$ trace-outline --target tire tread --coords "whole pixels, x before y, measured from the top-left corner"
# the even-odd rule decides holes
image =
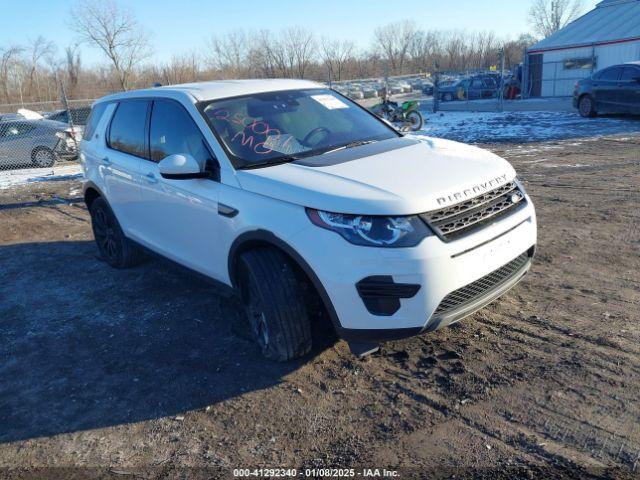
[[[269,323],[270,345],[264,354],[268,358],[279,361],[287,361],[304,355],[310,351],[312,346],[311,324],[307,307],[301,286],[291,265],[285,255],[273,248],[265,248],[261,247],[244,253],[240,258],[241,266],[245,268],[248,275],[246,280],[252,283],[253,290],[257,295],[258,304],[262,306]]]

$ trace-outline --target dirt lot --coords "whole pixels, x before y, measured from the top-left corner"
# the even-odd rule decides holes
[[[156,259],[130,271],[114,271],[97,259],[86,210],[79,201],[78,181],[47,182],[0,191],[0,432],[0,467],[23,467],[35,475],[45,472],[37,467],[90,467],[122,478],[134,473],[188,478],[199,472],[185,467],[209,467],[208,477],[231,477],[233,467],[399,467],[401,478],[452,477],[527,478],[635,478],[640,470],[640,229],[640,135],[552,142],[487,146],[514,163],[535,202],[539,217],[539,249],[532,271],[520,285],[497,302],[454,327],[433,334],[385,345],[380,353],[362,362],[351,356],[344,342],[318,350],[302,361],[282,365],[265,362],[250,342],[232,335],[229,325],[238,315],[238,305],[208,285]]]

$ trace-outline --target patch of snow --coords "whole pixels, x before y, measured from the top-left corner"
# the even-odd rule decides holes
[[[574,112],[521,111],[515,112],[441,112],[434,114],[424,110],[425,123],[424,128],[414,134],[423,136],[438,137],[468,143],[524,143],[574,138],[583,140],[608,135],[630,133],[640,133],[640,119],[632,117],[599,117],[592,119],[584,119]],[[542,147],[549,150],[560,147],[553,145]],[[517,149],[518,153],[524,153],[523,150]],[[533,149],[528,153],[536,153]]]
[[[28,109],[22,108],[17,110],[17,113],[23,117],[28,120],[40,120],[44,119],[43,115],[37,112]]]
[[[5,171],[0,171],[0,189],[6,189],[15,186],[38,182],[71,180],[76,179],[80,179],[83,175],[81,166],[76,163],[70,165],[56,166],[49,168],[40,168],[20,169]]]

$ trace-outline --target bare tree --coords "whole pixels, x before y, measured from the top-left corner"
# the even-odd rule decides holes
[[[0,45],[0,101],[13,102],[50,100],[58,97],[58,80],[64,80],[67,93],[70,97],[94,98],[112,91],[115,85],[125,89],[135,85],[149,85],[153,82],[174,83],[211,79],[255,77],[296,77],[326,80],[328,70],[332,79],[341,80],[407,73],[427,73],[436,65],[441,70],[461,71],[487,68],[498,63],[498,47],[504,46],[507,68],[521,63],[524,49],[536,40],[527,35],[517,39],[500,39],[492,32],[422,30],[409,20],[383,26],[374,32],[370,50],[357,49],[351,41],[325,38],[318,43],[311,32],[301,27],[293,27],[275,32],[270,30],[252,31],[239,30],[212,37],[207,43],[205,52],[185,52],[160,65],[141,65],[142,61],[149,53],[147,38],[133,17],[110,0],[99,3],[95,0],[86,0],[86,4],[78,5],[75,27],[84,41],[101,50],[110,62],[91,68],[81,68],[80,53],[77,45],[68,48],[56,57],[52,43],[40,38],[25,47]]]
[[[65,68],[69,86],[69,93],[72,93],[77,85],[79,80],[81,65],[81,59],[79,49],[77,44],[69,46],[65,49]]]
[[[258,67],[264,76],[271,78],[278,76],[281,77],[288,77],[288,62],[286,49],[281,39],[277,38],[268,30],[262,30],[257,35],[257,41],[251,51],[251,56],[253,60],[257,62]]]
[[[198,56],[195,51],[187,54],[173,56],[170,62],[166,66],[162,67],[160,76],[165,84],[173,84],[191,82],[197,81],[201,70]],[[153,75],[158,78],[157,74]]]
[[[23,47],[16,45],[15,45],[4,48],[0,48],[0,83],[2,84],[2,88],[6,103],[9,103],[11,98],[9,91],[9,86],[13,71],[18,63],[19,57],[23,51]]]
[[[281,32],[281,42],[284,48],[285,56],[287,59],[290,75],[297,78],[305,78],[305,74],[313,60],[316,50],[316,42],[312,33],[299,27],[291,27]]]
[[[38,69],[42,60],[54,54],[56,49],[55,45],[52,41],[47,41],[44,37],[40,36],[29,43],[29,54],[28,83],[29,96],[33,94],[34,84],[35,82],[36,94],[39,89],[38,74]]]
[[[583,0],[533,0],[529,13],[530,22],[535,32],[544,37],[550,36],[577,18],[581,13],[583,9]]]
[[[123,90],[127,90],[132,72],[140,63],[151,55],[148,37],[131,12],[118,6],[113,0],[86,0],[77,4],[73,12],[74,23],[71,25],[83,41],[102,51],[110,61],[117,76],[119,85]]]
[[[505,63],[508,69],[522,62],[524,51],[536,43],[537,39],[529,34],[521,34],[516,40],[509,40],[504,43]]]
[[[374,40],[377,49],[382,52],[390,67],[393,74],[402,74],[404,69],[410,47],[414,41],[417,31],[414,23],[410,21],[407,20],[393,23],[377,28],[374,32]]]
[[[210,66],[222,71],[226,71],[234,78],[244,77],[248,69],[247,61],[250,51],[248,38],[244,31],[240,30],[236,30],[228,33],[223,36],[216,35],[212,36],[207,46],[207,61]]]
[[[434,31],[417,31],[410,45],[408,53],[413,71],[429,71],[441,48],[442,40],[442,33]]]
[[[348,41],[332,40],[327,38],[323,38],[320,46],[321,56],[329,71],[330,80],[335,80],[340,81],[342,77],[346,64],[352,57],[355,49],[353,42]]]

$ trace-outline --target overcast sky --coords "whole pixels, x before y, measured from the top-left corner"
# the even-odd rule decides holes
[[[311,30],[317,35],[351,40],[364,49],[370,45],[373,30],[380,25],[397,20],[412,19],[422,29],[462,29],[472,31],[492,30],[500,36],[517,36],[521,33],[530,31],[527,16],[530,0],[414,0],[405,2],[386,0],[246,0],[239,1],[198,0],[119,0],[120,5],[128,5],[141,23],[150,33],[156,61],[168,61],[172,56],[191,50],[204,51],[205,40],[214,34],[241,28],[248,30],[270,29],[276,30],[297,24]],[[68,26],[76,0],[0,0],[0,46],[24,43],[41,35],[57,44],[60,54],[66,46],[76,43],[75,35]],[[92,65],[103,60],[99,52],[83,46],[82,51],[84,64]],[[585,0],[585,11],[594,7],[599,0]],[[394,5],[407,5],[400,9]]]

